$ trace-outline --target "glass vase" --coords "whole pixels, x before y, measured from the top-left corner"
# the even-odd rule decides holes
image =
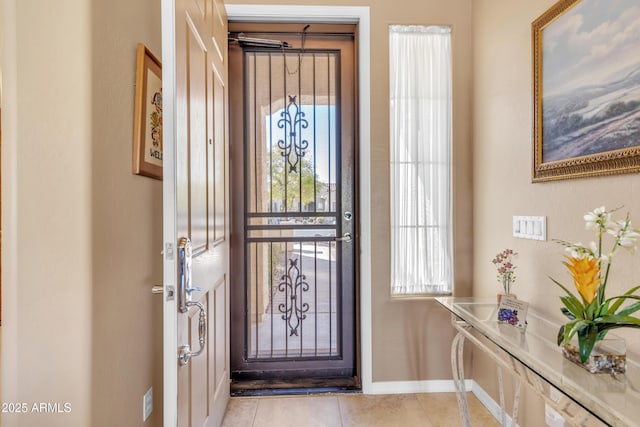
[[[502,285],[504,292],[505,295],[510,295],[511,293],[511,289],[512,281],[510,276],[504,275],[502,278]]]
[[[624,339],[618,338],[605,338],[596,342],[591,353],[586,361],[582,363],[580,357],[580,353],[577,339],[572,340],[571,342],[563,346],[562,351],[565,358],[580,366],[591,373],[601,373],[614,374],[626,372],[626,345]]]

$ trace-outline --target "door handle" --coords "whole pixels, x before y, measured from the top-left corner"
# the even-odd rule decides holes
[[[202,290],[199,288],[194,288],[191,286],[192,274],[192,245],[189,238],[184,237],[179,240],[178,245],[179,276],[178,281],[178,308],[181,313],[186,313],[189,307],[188,303],[191,302],[191,293],[195,290]]]
[[[178,348],[178,358],[180,366],[184,366],[188,364],[191,358],[200,355],[204,350],[206,346],[207,328],[207,314],[204,306],[201,302],[191,300],[191,293],[195,291],[201,291],[204,289],[197,287],[192,287],[192,247],[190,239],[184,237],[179,240],[178,245],[179,274],[178,285],[178,310],[182,313],[186,313],[192,305],[199,309],[198,335],[200,348],[197,352],[192,352],[189,344],[183,345]]]
[[[190,301],[186,303],[187,307],[196,306],[199,310],[199,316],[198,331],[199,343],[200,349],[196,352],[192,352],[189,343],[178,348],[178,358],[180,366],[184,366],[188,364],[191,358],[202,354],[206,346],[207,334],[207,316],[205,307],[199,302]]]
[[[351,233],[346,232],[342,237],[339,237],[335,238],[335,241],[338,242],[343,242],[348,243],[352,241],[353,240],[352,237]]]

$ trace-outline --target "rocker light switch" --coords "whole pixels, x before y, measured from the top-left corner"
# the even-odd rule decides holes
[[[513,216],[513,236],[519,238],[546,241],[546,216]]]

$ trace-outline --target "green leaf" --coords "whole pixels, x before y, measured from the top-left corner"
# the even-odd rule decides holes
[[[640,299],[637,297],[631,295],[634,293],[639,289],[640,289],[640,286],[635,286],[637,287],[632,288],[626,292],[623,296],[618,296],[611,298],[607,299],[607,301],[611,301],[617,299],[619,300],[615,302],[612,307],[610,311],[615,313],[620,307],[621,305],[624,301],[624,299],[620,299],[617,298],[625,298]]]
[[[569,322],[565,325],[564,336],[564,344],[568,344],[576,333],[583,328],[587,327],[591,322],[581,319]]]
[[[576,297],[564,286],[556,280],[550,277],[548,278],[560,287],[570,296],[574,298]]]
[[[607,331],[611,329],[624,328],[640,328],[640,325],[636,324],[616,323],[609,323],[607,324],[599,324],[599,330],[602,331]]]
[[[598,307],[598,311],[597,309],[595,315],[596,318],[606,314],[609,314],[609,303],[610,302],[606,301]]]
[[[585,308],[575,297],[569,296],[562,296],[560,298],[563,303],[566,307],[575,317],[581,319],[585,317]]]
[[[630,295],[634,293],[638,290],[640,289],[640,285],[637,286],[632,288],[626,292],[625,293],[624,295]]]
[[[565,331],[565,325],[562,325],[559,329],[557,336],[557,345],[559,346],[563,343],[564,339]]]
[[[591,324],[586,327],[584,332],[579,334],[578,338],[581,362],[584,364],[590,355],[595,344],[598,333],[598,326]]]
[[[554,283],[564,290],[567,295],[559,298],[564,304],[571,312],[576,318],[584,318],[585,305],[581,302],[564,286],[556,280],[550,277],[549,277]]]
[[[640,302],[637,302],[616,313],[617,315],[626,316],[640,310]]]
[[[598,304],[596,299],[594,299],[586,308],[586,313],[584,317],[588,319],[594,319],[596,316],[596,308],[598,308]]]
[[[595,320],[599,323],[607,323],[618,324],[635,325],[640,326],[640,319],[632,316],[616,315],[607,315]]]
[[[570,310],[565,307],[561,307],[561,311],[565,316],[571,320],[575,320],[576,318],[576,317]]]

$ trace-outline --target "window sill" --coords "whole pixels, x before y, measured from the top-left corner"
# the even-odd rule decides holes
[[[401,295],[390,295],[390,300],[393,302],[413,301],[420,300],[434,300],[435,298],[442,297],[452,296],[452,293],[448,293],[446,294],[423,294]]]

